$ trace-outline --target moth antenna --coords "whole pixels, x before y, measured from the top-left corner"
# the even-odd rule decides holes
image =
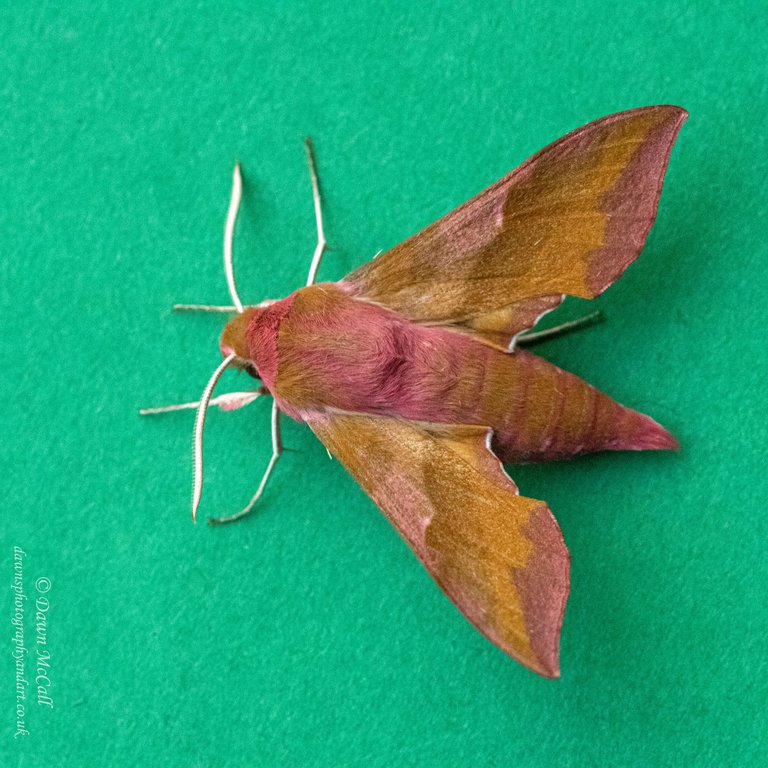
[[[323,226],[321,200],[318,177],[316,169],[313,144],[310,136],[304,139],[312,189],[317,231],[317,244],[313,256],[307,280],[307,286],[314,285],[323,255],[327,247]]]
[[[236,163],[234,169],[231,196],[225,227],[224,244],[224,264],[226,277],[231,298],[237,312],[242,314],[243,306],[236,289],[233,266],[233,242],[234,228],[242,195],[242,181],[239,163]]]
[[[203,432],[208,405],[214,388],[224,371],[237,356],[233,353],[224,358],[212,375],[205,388],[200,400],[196,415],[193,437],[193,459],[194,475],[193,484],[192,515],[193,521],[196,521],[196,515],[202,493],[203,477]]]
[[[272,454],[268,464],[256,492],[247,505],[240,511],[232,515],[215,518],[209,518],[209,525],[218,525],[236,521],[248,514],[259,500],[265,488],[269,478],[279,458],[283,451],[283,447],[280,426],[280,409],[273,400],[271,419],[272,445]]]

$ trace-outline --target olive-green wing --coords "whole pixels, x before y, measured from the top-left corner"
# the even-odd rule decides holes
[[[674,141],[688,113],[676,106],[651,106],[614,114],[586,125],[546,147],[490,187],[428,227],[343,278],[358,295],[397,310],[417,322],[460,326],[495,345],[511,348],[515,336],[561,302],[563,293],[590,299],[608,288],[640,253],[655,218],[665,172]]]
[[[316,435],[350,472],[412,548],[437,583],[471,623],[492,642],[532,670],[549,677],[559,676],[559,632],[569,588],[569,557],[560,529],[545,503],[521,496],[489,447],[490,430],[484,427],[417,423],[386,417],[351,414],[326,414],[308,422]]]

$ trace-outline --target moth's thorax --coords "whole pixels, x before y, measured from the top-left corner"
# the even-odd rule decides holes
[[[249,351],[265,383],[287,414],[301,419],[312,413],[329,409],[398,415],[408,418],[421,418],[443,399],[446,388],[451,389],[460,376],[462,362],[473,356],[469,348],[485,350],[481,345],[464,335],[443,329],[414,324],[397,312],[353,296],[343,282],[303,288],[267,310],[248,326]]]

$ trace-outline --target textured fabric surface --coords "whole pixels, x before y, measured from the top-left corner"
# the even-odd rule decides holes
[[[416,766],[755,765],[764,760],[768,742],[766,437],[766,139],[768,34],[763,3],[661,2],[639,4],[507,2],[449,4],[377,3],[81,3],[20,3],[4,19],[0,62],[2,197],[0,208],[0,391],[4,653],[0,665],[0,765],[7,766]],[[334,280],[440,216],[567,131],[613,111],[654,103],[676,103],[691,111],[672,156],[655,227],[639,260],[596,302],[570,301],[546,319],[551,324],[600,306],[608,322],[547,344],[536,352],[666,425],[682,442],[680,454],[612,454],[511,470],[524,496],[547,500],[572,554],[572,590],[563,625],[560,681],[543,680],[513,662],[465,623],[368,499],[304,426],[285,424],[286,452],[255,516],[230,528],[192,527],[189,514],[191,413],[140,420],[138,407],[196,399],[217,362],[221,317],[171,315],[173,301],[228,302],[220,251],[233,159],[242,160],[246,187],[236,240],[236,272],[244,301],[281,297],[304,281],[315,239],[312,205],[301,138],[315,137],[331,246],[319,277]],[[235,511],[252,493],[270,454],[268,401],[230,413],[210,412],[206,446],[207,476],[200,516]],[[15,597],[24,607],[26,735],[16,734]],[[51,707],[37,702],[37,651],[49,649]],[[228,372],[219,391],[249,387],[249,377]],[[45,622],[35,620],[35,598],[48,598]]]

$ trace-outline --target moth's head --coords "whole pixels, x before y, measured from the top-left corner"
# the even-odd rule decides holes
[[[247,336],[249,328],[256,317],[264,311],[264,306],[254,306],[245,308],[229,321],[224,328],[220,342],[220,349],[222,357],[226,358],[231,355],[235,355],[231,365],[247,371],[253,375],[259,376],[250,355]]]

